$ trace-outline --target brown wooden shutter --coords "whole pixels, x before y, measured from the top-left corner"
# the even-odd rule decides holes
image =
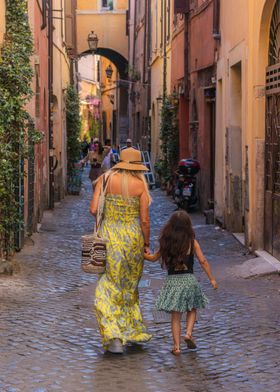
[[[69,52],[73,52],[75,49],[75,24],[74,26],[75,20],[75,1],[71,0],[66,0],[64,1],[65,13],[65,41],[67,49]]]
[[[181,13],[185,13],[187,9],[187,1],[189,0],[174,0],[174,14]]]

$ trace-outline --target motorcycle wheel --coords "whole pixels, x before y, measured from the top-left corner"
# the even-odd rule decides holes
[[[181,203],[181,208],[188,212],[189,210],[190,205],[189,204],[188,200],[184,199]]]

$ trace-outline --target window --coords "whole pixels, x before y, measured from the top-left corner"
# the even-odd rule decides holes
[[[66,46],[68,50],[73,51],[75,47],[75,43],[74,22],[74,16],[75,12],[74,3],[73,1],[66,0],[64,1],[65,23],[65,40]]]
[[[112,0],[101,0],[101,9],[113,10],[114,6],[114,1]]]
[[[213,21],[213,32],[214,38],[219,39],[220,37],[220,0],[214,0],[214,4]]]

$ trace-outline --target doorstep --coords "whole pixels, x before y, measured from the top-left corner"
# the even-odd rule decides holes
[[[249,278],[268,275],[275,274],[280,274],[280,261],[264,250],[256,250],[254,253],[256,257],[246,261],[236,268],[235,274],[240,277],[247,279]],[[245,233],[232,233],[235,238],[243,245],[245,246]]]
[[[245,234],[243,233],[232,233],[232,234],[236,239],[237,240],[243,245],[245,246]]]
[[[267,251],[263,250],[256,250],[255,253],[257,256],[262,258],[268,263],[279,273],[280,273],[280,260],[277,259],[269,253]]]

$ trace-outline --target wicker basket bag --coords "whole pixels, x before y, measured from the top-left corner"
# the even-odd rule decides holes
[[[85,235],[81,237],[82,250],[82,254],[81,267],[84,272],[94,274],[101,274],[105,272],[106,266],[106,258],[107,254],[106,249],[106,244],[107,240],[99,236],[98,232],[99,232],[103,218],[105,199],[106,190],[108,182],[109,176],[105,178],[104,174],[102,185],[100,192],[95,226],[93,234]]]

